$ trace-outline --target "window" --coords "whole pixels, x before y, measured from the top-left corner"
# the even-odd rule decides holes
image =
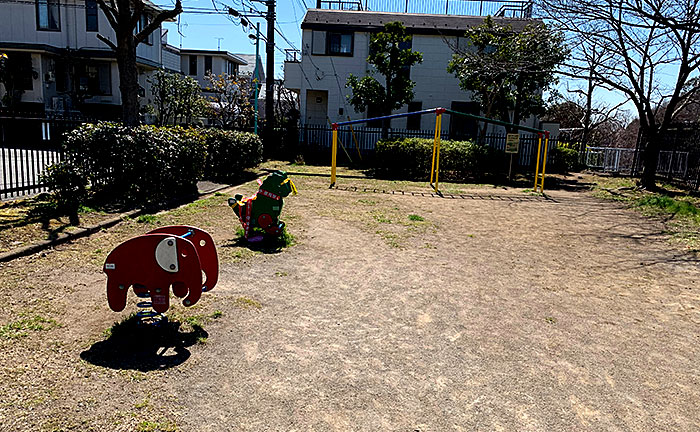
[[[327,35],[327,48],[326,55],[337,55],[352,56],[353,52],[353,33],[345,34],[347,33],[333,33],[329,32]]]
[[[193,75],[196,76],[197,74],[197,56],[193,55],[189,55],[189,75]]]
[[[111,82],[111,72],[109,63],[92,63],[94,64],[85,65],[80,72],[79,77],[79,88],[81,92],[94,96],[97,95],[112,95]]]
[[[40,30],[60,31],[59,0],[36,0],[37,24],[37,28]]]
[[[212,56],[207,56],[204,56],[204,74],[212,73]]]
[[[326,55],[326,31],[312,31],[312,55]]]
[[[312,36],[312,55],[319,55],[346,56],[353,56],[354,33],[329,32],[321,31],[313,31]]]
[[[96,0],[85,0],[86,24],[86,31],[98,32],[98,6]]]
[[[147,27],[151,20],[149,16],[145,14],[142,14],[139,19],[135,28],[134,34],[137,34]],[[144,43],[151,45],[153,44],[153,32],[147,35],[147,37],[144,41]]]
[[[478,133],[478,124],[476,120],[470,119],[464,119],[457,121],[453,118],[450,119],[449,129],[450,139],[459,139],[457,140],[471,139],[477,137]],[[473,102],[453,101],[451,104],[451,109],[457,111],[469,114],[478,115],[480,114],[480,104],[477,102]]]
[[[385,115],[385,114],[376,104],[372,104],[368,106],[367,114],[367,118],[371,118],[378,117]],[[381,128],[383,121],[381,120],[371,120],[366,123],[367,127],[374,128]]]
[[[422,115],[415,115],[407,117],[407,123],[406,128],[409,130],[420,130]],[[416,101],[408,103],[408,112],[414,112],[422,110],[422,102],[414,102]]]
[[[412,38],[411,38],[406,41],[402,42],[399,43],[399,48],[402,50],[411,49],[412,47]],[[403,66],[401,70],[401,74],[405,76],[408,79],[410,79],[410,66]]]
[[[9,74],[9,78],[17,90],[33,90],[33,80],[37,75],[32,66],[32,61],[31,54],[27,52],[12,52],[7,54],[7,71]]]

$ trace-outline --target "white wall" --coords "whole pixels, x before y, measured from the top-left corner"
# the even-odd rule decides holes
[[[367,68],[366,59],[368,55],[369,41],[367,33],[355,33],[353,56],[327,56],[311,55],[312,35],[312,30],[304,30],[302,37],[302,54],[301,68],[303,72],[299,88],[301,97],[300,103],[302,123],[306,123],[309,116],[306,111],[306,98],[307,90],[324,90],[328,92],[328,116],[332,122],[346,121],[348,115],[353,119],[365,118],[364,113],[356,113],[352,107],[347,101],[347,97],[352,92],[344,86],[351,73],[358,76],[363,76]],[[339,108],[343,108],[343,114],[339,115]],[[317,117],[316,113],[311,117]]]

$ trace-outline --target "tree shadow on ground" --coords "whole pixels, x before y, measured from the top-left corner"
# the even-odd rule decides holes
[[[208,337],[208,333],[201,327],[196,325],[192,326],[193,330],[189,332],[180,331],[181,323],[177,321],[164,320],[157,324],[143,324],[138,316],[134,315],[123,321],[116,324],[112,327],[110,336],[105,340],[94,343],[91,347],[80,354],[82,359],[94,365],[115,369],[129,369],[143,372],[166,369],[182,364],[190,357],[191,353],[187,348]]]

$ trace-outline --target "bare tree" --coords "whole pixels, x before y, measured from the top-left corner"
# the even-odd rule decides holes
[[[223,128],[243,128],[250,127],[253,121],[254,115],[254,110],[251,101],[251,87],[252,81],[250,75],[243,75],[238,77],[228,74],[215,75],[210,73],[205,77],[209,82],[209,86],[205,89],[214,95],[209,97],[212,104],[214,120]]]
[[[136,59],[136,47],[143,42],[154,32],[159,29],[162,22],[175,17],[182,12],[181,0],[177,0],[173,9],[159,12],[152,20],[144,25],[143,17],[146,6],[144,0],[96,0],[116,35],[115,42],[100,34],[96,36],[114,51],[118,65],[123,116],[123,121],[125,125],[131,126],[139,124],[139,112],[138,95],[139,91],[138,74]],[[142,24],[138,32],[134,31],[140,23]],[[161,34],[157,34],[158,39]]]
[[[667,132],[678,113],[687,103],[693,92],[688,90],[687,83],[700,68],[700,5],[697,1],[675,0],[539,0],[540,13],[555,22],[568,36],[573,55],[569,71],[564,73],[575,78],[588,79],[608,89],[620,92],[632,101],[639,117],[641,131],[647,140],[644,156],[644,169],[641,180],[642,187],[656,188],[656,170],[663,134]],[[673,75],[672,82],[665,82],[664,77]],[[659,116],[661,107],[667,107],[663,114]],[[595,68],[588,67],[593,63]]]

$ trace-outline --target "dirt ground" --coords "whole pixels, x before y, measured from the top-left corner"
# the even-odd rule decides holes
[[[549,191],[546,198],[518,188],[443,185],[455,195],[449,198],[413,195],[409,191],[430,191],[425,185],[339,177],[339,187],[388,191],[383,193],[328,189],[328,177],[292,176],[301,193],[286,200],[283,216],[297,244],[276,253],[252,251],[235,238],[237,223],[225,203],[229,192],[154,217],[150,224],[129,220],[110,229],[36,255],[0,265],[0,403],[0,431],[222,431],[700,431],[700,260],[671,244],[662,224],[616,203],[595,199],[589,192]],[[105,294],[104,257],[122,240],[172,222],[190,224],[210,230],[219,248],[221,267],[219,285],[194,307],[172,306],[169,313],[176,335],[164,339],[150,330],[109,328],[135,310],[134,297],[123,313],[109,311]],[[257,188],[253,181],[230,190],[249,194]]]

